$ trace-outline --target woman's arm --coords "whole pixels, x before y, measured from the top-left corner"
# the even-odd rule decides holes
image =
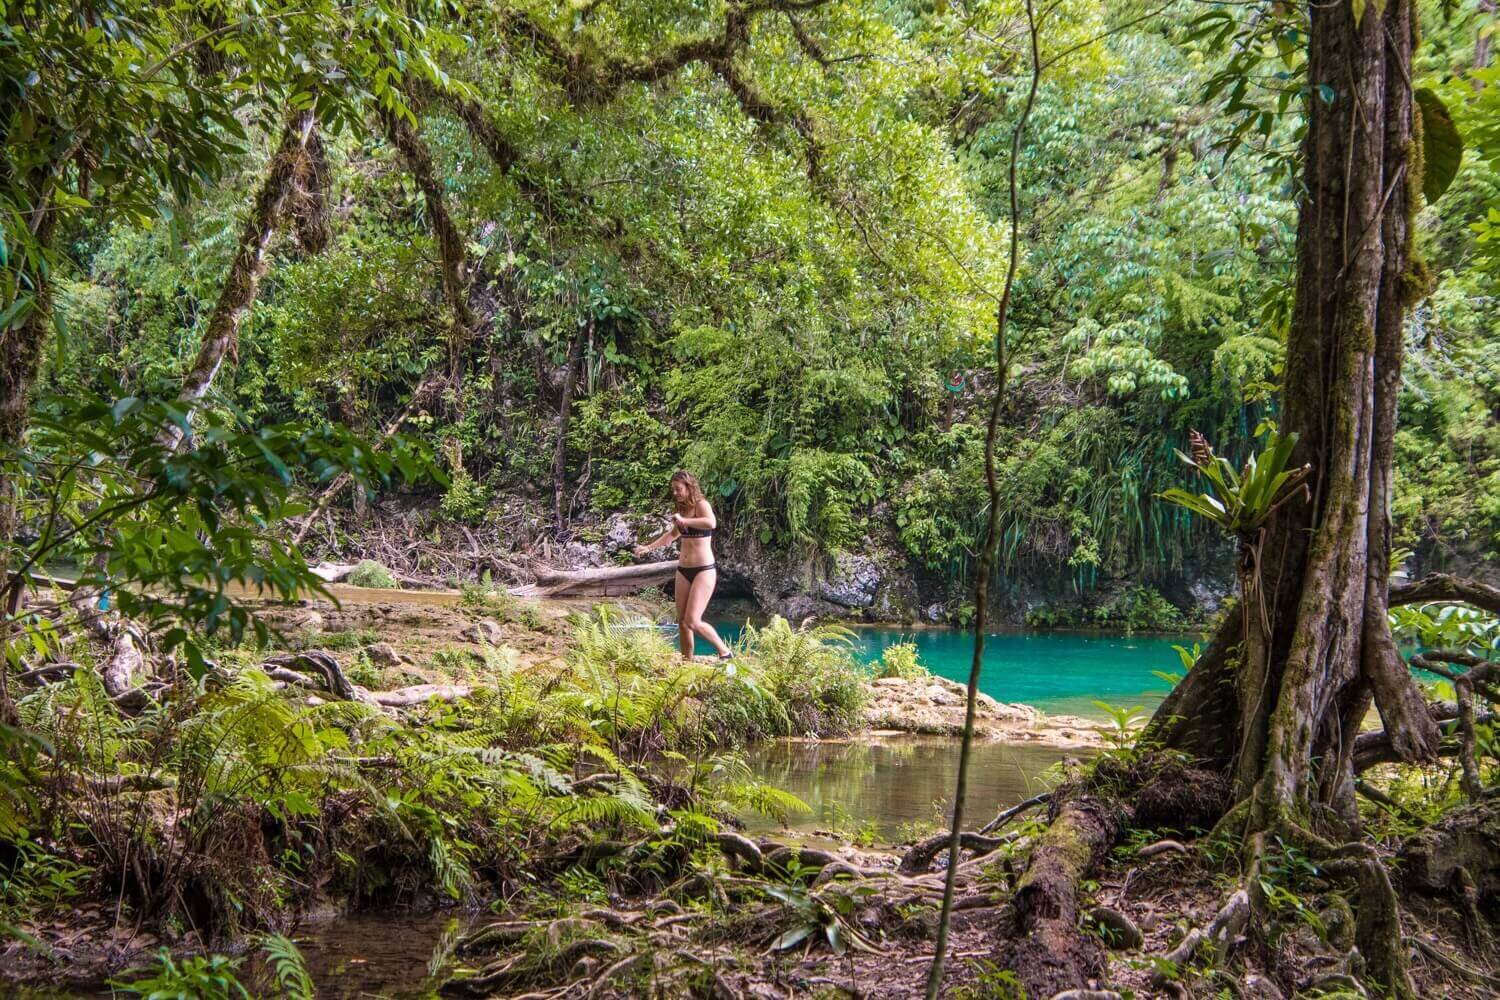
[[[633,551],[636,556],[640,556],[663,545],[669,544],[678,538],[679,534],[676,526],[668,529],[648,543],[634,546]]]
[[[707,500],[702,500],[696,505],[693,516],[685,517],[678,515],[673,515],[673,522],[677,529],[687,528],[701,530],[713,530],[717,528],[716,519],[711,506]]]

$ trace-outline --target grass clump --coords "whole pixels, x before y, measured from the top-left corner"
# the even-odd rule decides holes
[[[392,589],[396,587],[397,583],[390,571],[380,563],[374,560],[367,559],[360,562],[349,574],[348,583],[352,586],[375,589]]]
[[[472,618],[492,618],[503,624],[517,625],[529,631],[537,632],[546,630],[546,621],[533,603],[521,600],[499,589],[492,588],[486,572],[485,578],[478,584],[460,584],[459,607]]]

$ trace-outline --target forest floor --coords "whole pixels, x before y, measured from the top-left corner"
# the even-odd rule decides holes
[[[1261,940],[1226,973],[1206,963],[1177,967],[1160,959],[1191,929],[1208,924],[1233,883],[1212,853],[1191,841],[1145,858],[1136,855],[1147,839],[1139,836],[1116,849],[1087,890],[1085,923],[1110,945],[1096,985],[1129,997],[1217,996],[1227,986],[1236,996],[1266,999],[1283,995],[1267,969],[1273,965],[1295,994],[1361,996],[1345,965],[1350,931],[1337,905],[1290,914],[1292,929],[1273,943]],[[872,850],[831,842],[824,830],[814,839],[793,835],[759,841],[767,855],[782,843],[809,843],[860,872],[848,911],[836,919],[872,944],[834,956],[817,934],[791,950],[745,949],[721,929],[678,921],[649,896],[615,911],[629,922],[613,929],[628,934],[665,922],[669,938],[654,930],[653,970],[599,990],[599,995],[641,995],[662,974],[671,983],[669,941],[684,946],[711,962],[710,986],[746,997],[841,996],[895,998],[921,996],[929,968],[944,858],[939,856],[929,872],[898,874],[903,844]],[[278,612],[286,629],[303,631],[307,642],[341,632],[386,643],[398,656],[379,680],[385,685],[484,681],[480,675],[420,665],[437,648],[477,648],[494,639],[517,650],[525,664],[540,665],[568,654],[569,618],[592,607],[588,599],[519,600],[502,614],[475,620],[452,593],[371,591],[339,587],[340,608],[321,601]],[[967,859],[960,870],[944,994],[1006,998],[1008,985],[992,961],[998,943],[1010,934],[1009,890],[1020,873],[1030,827],[1022,825],[1016,842]],[[962,730],[964,687],[941,677],[868,681],[865,737],[912,733],[956,735]],[[980,738],[1067,748],[1102,746],[1100,727],[1088,720],[1047,715],[1029,706],[1002,704],[981,695],[977,721]],[[1500,965],[1495,941],[1472,930],[1447,902],[1406,900],[1409,936],[1421,937],[1432,949],[1491,975]],[[1418,950],[1411,970],[1420,995],[1468,1000],[1496,994]],[[614,602],[646,619],[669,622],[672,608],[648,597]],[[1130,931],[1110,930],[1111,912],[1124,917]],[[754,926],[734,932],[756,938]],[[1316,898],[1316,886],[1304,887],[1309,900]]]
[[[931,960],[946,854],[935,851],[913,863],[914,844],[858,845],[824,830],[813,836],[789,832],[739,841],[754,861],[726,852],[724,862],[694,869],[674,884],[497,909],[499,939],[470,936],[470,946],[439,956],[456,964],[460,976],[443,990],[456,995],[802,997],[904,998],[921,995]],[[1139,832],[1117,847],[1082,889],[1082,924],[1105,944],[1094,985],[1122,997],[1200,997],[1365,996],[1351,967],[1348,913],[1313,873],[1289,859],[1276,940],[1255,933],[1226,969],[1161,959],[1191,929],[1206,926],[1232,887],[1221,848],[1162,830]],[[596,602],[582,599],[491,599],[480,604],[455,593],[372,590],[339,586],[336,599],[266,606],[261,611],[290,650],[328,649],[355,683],[374,691],[421,685],[481,687],[499,649],[517,670],[547,674],[568,658],[577,622]],[[1020,997],[993,960],[1012,933],[1011,893],[1046,817],[1045,808],[1022,813],[961,860],[944,995],[974,999]],[[140,964],[165,942],[178,951],[193,949],[187,940],[162,941],[147,927],[118,920],[118,901],[85,901],[26,929],[51,952],[0,947],[0,981],[97,983],[124,966]],[[1405,898],[1406,938],[1426,946],[1414,952],[1412,971],[1419,995],[1465,999],[1494,996],[1496,991],[1430,955],[1491,976],[1500,965],[1495,940],[1444,899]],[[869,680],[862,737],[959,731],[963,686],[937,678]],[[979,710],[984,738],[1067,748],[1098,748],[1103,740],[1093,724],[983,700]],[[646,622],[670,620],[671,607],[650,597],[612,601],[626,614]],[[440,903],[430,896],[410,900],[419,908]],[[1381,850],[1393,860],[1396,839]],[[805,936],[780,949],[800,929]]]

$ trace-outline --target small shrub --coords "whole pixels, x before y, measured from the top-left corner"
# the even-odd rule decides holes
[[[375,688],[379,686],[381,679],[380,670],[374,666],[367,654],[361,651],[343,668],[347,677],[352,683],[367,688]]]
[[[743,644],[755,658],[759,682],[780,702],[791,723],[790,731],[775,735],[829,735],[847,732],[858,726],[866,694],[860,668],[852,653],[853,632],[840,626],[830,625],[794,629],[778,615],[765,628],[747,627]]]
[[[893,643],[884,648],[879,662],[874,671],[875,678],[919,679],[929,676],[929,670],[919,662],[917,645],[911,642]]]
[[[197,1000],[229,1000],[236,997],[249,1000],[250,994],[235,974],[240,962],[221,955],[187,957],[176,963],[164,947],[158,954],[156,968],[140,971],[153,973],[137,980],[112,983],[114,987],[126,993],[149,998],[191,997]]]
[[[367,559],[360,562],[349,575],[348,582],[352,586],[375,589],[392,589],[396,587],[396,582],[389,570],[377,561]]]
[[[476,585],[461,585],[460,608],[474,618],[490,617],[504,624],[516,624],[530,631],[543,631],[546,627],[546,621],[533,603],[518,599],[502,590],[491,589],[486,581]]]
[[[1140,630],[1159,631],[1176,631],[1186,629],[1187,623],[1181,611],[1152,587],[1139,586],[1128,589],[1106,604],[1094,610],[1094,624],[1105,627],[1117,627],[1128,633]]]
[[[515,598],[502,590],[494,590],[486,580],[478,584],[465,584],[460,586],[460,597],[459,602],[461,609],[476,617],[492,617],[503,622],[511,620],[519,603]]]
[[[1041,605],[1030,609],[1025,613],[1024,622],[1029,627],[1042,629],[1075,627],[1080,624],[1077,614],[1071,609],[1050,605]]]
[[[297,645],[301,648],[320,648],[332,651],[337,651],[361,649],[380,640],[379,633],[372,629],[354,629],[345,631],[305,633],[298,637]]]
[[[462,523],[471,523],[481,520],[487,511],[490,498],[488,489],[462,469],[451,475],[449,487],[440,502],[440,510],[444,517]]]
[[[955,1000],[1027,1000],[1027,992],[1023,983],[1013,971],[1002,969],[992,962],[980,959],[973,965],[976,975],[975,982],[957,988],[954,992]]]

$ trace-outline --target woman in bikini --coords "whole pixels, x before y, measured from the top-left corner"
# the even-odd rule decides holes
[[[716,518],[695,476],[687,471],[677,471],[671,478],[671,492],[675,511],[671,518],[671,527],[647,544],[634,546],[634,554],[639,557],[652,550],[681,538],[680,558],[674,588],[678,616],[679,638],[682,656],[686,659],[693,657],[694,635],[701,636],[712,645],[722,661],[729,661],[733,654],[711,625],[703,620],[703,614],[713,593],[717,578],[711,541],[716,525]]]

